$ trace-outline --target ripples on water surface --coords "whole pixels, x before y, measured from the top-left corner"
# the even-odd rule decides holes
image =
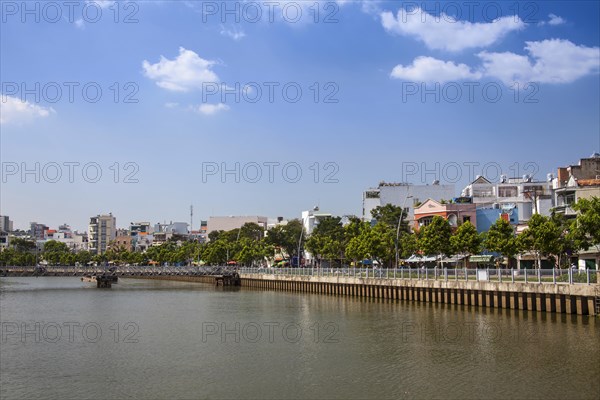
[[[99,399],[279,398],[468,399],[483,398],[600,399],[600,320],[586,317],[414,303],[401,303],[319,295],[240,289],[215,288],[206,284],[143,280],[122,280],[111,289],[99,289],[76,278],[0,278],[0,317],[2,324],[0,394],[2,399],[22,398]]]

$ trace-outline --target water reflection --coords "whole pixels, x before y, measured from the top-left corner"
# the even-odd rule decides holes
[[[489,309],[459,305],[417,303],[219,287],[205,284],[150,280],[122,280],[110,290],[101,290],[74,278],[1,278],[0,283],[0,307],[3,331],[0,388],[2,398],[257,398],[345,398],[440,398],[599,398],[600,360],[598,319],[583,316],[546,314],[520,310]],[[63,329],[63,336],[53,343],[52,329],[57,325]],[[74,323],[72,341],[63,324]],[[35,338],[35,324],[40,323],[40,341]],[[102,331],[98,339],[93,336],[97,326]]]

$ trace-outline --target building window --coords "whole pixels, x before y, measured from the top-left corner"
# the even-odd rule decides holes
[[[530,186],[526,186],[522,189],[524,194],[528,194],[531,196],[541,195],[545,194],[545,191],[543,186],[539,185],[528,185]]]
[[[491,189],[474,189],[473,192],[473,197],[493,197],[493,190]]]
[[[455,214],[451,214],[448,216],[448,220],[449,224],[453,227],[455,227],[457,226],[457,222],[458,220],[456,215]]]
[[[432,223],[433,217],[431,216],[426,216],[428,217],[424,217],[418,220],[419,222],[419,227],[423,227],[427,226]]]
[[[566,205],[570,205],[574,203],[575,203],[575,194],[573,193],[571,194],[567,194],[569,195],[564,196],[564,204]]]
[[[510,197],[517,197],[518,195],[518,191],[516,186],[502,186],[498,187],[498,197],[505,197],[503,198]]]
[[[463,223],[468,222],[472,221],[471,220],[471,217],[469,216],[463,216],[463,221],[462,221]]]

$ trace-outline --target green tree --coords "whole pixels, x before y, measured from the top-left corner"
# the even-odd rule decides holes
[[[421,251],[426,255],[437,255],[441,259],[444,255],[449,257],[452,253],[452,247],[451,243],[452,231],[450,225],[447,220],[440,216],[434,216],[431,223],[419,230],[419,237],[418,244]]]
[[[399,240],[399,256],[404,259],[408,258],[419,251],[419,246],[418,241],[419,231],[414,233],[402,233]]]
[[[366,222],[361,222],[349,229],[350,232],[347,237],[349,238],[345,247],[345,251],[346,257],[353,260],[356,264],[359,260],[361,261],[369,257],[369,239],[371,228],[370,224]]]
[[[229,242],[223,239],[218,240],[209,242],[202,256],[203,261],[210,265],[224,265],[227,261],[229,250]]]
[[[468,221],[459,226],[455,233],[454,233],[450,239],[453,251],[456,254],[461,254],[468,257],[474,254],[478,254],[481,250],[482,242],[483,241],[481,236],[477,231],[476,227]]]
[[[345,231],[340,217],[326,217],[319,222],[306,242],[306,247],[318,260],[325,259],[330,259],[330,265],[332,265],[334,259],[342,259],[343,255],[345,236]]]
[[[581,236],[576,227],[576,221],[572,221],[568,219],[562,214],[555,213],[551,216],[551,220],[559,227],[560,237],[558,241],[557,266],[561,268],[564,266],[568,267],[570,256],[577,254],[586,244],[586,238]]]
[[[499,218],[490,228],[484,236],[483,247],[490,252],[499,253],[510,261],[512,259],[519,253],[519,245],[515,236],[514,229],[506,220]]]
[[[385,223],[395,231],[397,230],[401,217],[402,215],[402,225],[400,228],[401,231],[408,232],[410,231],[408,224],[406,220],[406,213],[402,209],[402,207],[389,204],[385,204],[387,205],[377,207],[370,211],[373,218],[377,220],[377,222]]]
[[[246,237],[242,237],[239,244],[240,249],[235,256],[236,261],[246,266],[252,266],[257,263],[261,263],[266,257],[270,256],[269,251],[270,251],[269,247],[262,241],[256,240]]]
[[[49,264],[54,265],[69,263],[70,258],[66,257],[70,252],[69,248],[65,243],[51,240],[44,243],[43,254],[43,259],[47,261]]]
[[[539,214],[535,214],[528,220],[528,227],[518,236],[517,241],[520,249],[534,253],[536,257],[536,264],[537,268],[541,268],[541,257],[544,256],[555,259],[561,248],[561,237],[562,233],[560,227],[555,221],[548,217]]]
[[[43,249],[44,253],[55,252],[68,252],[70,251],[68,247],[65,243],[52,240],[45,242]]]
[[[382,223],[378,223],[372,228],[369,245],[371,253],[371,257],[378,261],[381,266],[392,266],[395,259],[395,243],[396,233],[389,225]]]
[[[290,257],[298,254],[298,246],[300,239],[301,232],[303,232],[303,226],[299,219],[290,220],[286,225],[279,225],[269,230],[265,239],[265,243],[282,250]]]
[[[255,223],[246,223],[240,228],[239,235],[240,238],[246,238],[251,239],[255,241],[260,241],[264,236],[264,228]]]
[[[371,259],[375,260],[382,266],[389,266],[393,263],[395,255],[395,233],[391,227],[384,223],[378,223],[372,228],[369,223],[363,223],[360,229],[360,234],[351,239],[345,249],[347,257],[356,261],[366,259]]]
[[[36,249],[36,245],[35,241],[25,239],[21,238],[11,238],[10,242],[10,246],[18,252],[28,252],[35,251]]]
[[[591,246],[600,245],[600,197],[592,197],[589,199],[579,199],[572,207],[578,214],[572,226],[572,231],[580,241],[581,246],[586,250]]]
[[[219,236],[225,232],[222,230],[214,230],[216,231],[211,231],[208,235],[208,237],[209,241],[213,242],[219,239]]]
[[[93,255],[88,251],[79,251],[76,255],[76,262],[78,262],[83,266],[87,266],[89,262],[91,262]]]

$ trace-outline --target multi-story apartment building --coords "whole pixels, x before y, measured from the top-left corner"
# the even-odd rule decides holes
[[[553,179],[555,206],[554,211],[574,219],[576,213],[570,206],[582,198],[600,197],[600,154],[594,153],[591,157],[581,159],[577,165],[573,165],[566,167],[559,167],[557,173],[557,177]]]
[[[471,183],[463,189],[462,196],[471,197],[473,202],[479,208],[512,209],[516,207],[519,223],[525,223],[530,219],[533,214],[538,213],[544,215],[549,215],[553,206],[552,177],[550,174],[547,181],[534,181],[531,176],[526,175],[521,178],[508,178],[503,175],[498,183],[493,183],[484,177],[479,176]]]
[[[311,235],[313,231],[322,219],[333,217],[331,213],[321,212],[317,206],[313,210],[303,211],[301,215],[302,219],[301,220],[304,228],[304,232],[307,236]]]
[[[10,220],[9,216],[0,216],[0,232],[12,232],[13,230],[13,221]]]
[[[445,200],[449,200],[455,197],[455,186],[452,184],[440,184],[436,181],[430,185],[415,185],[407,183],[391,183],[381,182],[377,188],[371,188],[363,192],[363,208],[362,217],[364,221],[372,221],[372,216],[371,211],[377,207],[389,204],[396,206],[403,207],[407,214],[406,220],[411,227],[414,223],[414,209],[421,204],[430,199],[438,201]]]
[[[150,222],[131,222],[128,231],[128,235],[131,239],[131,243],[130,243],[132,250],[142,252],[152,245],[153,239],[153,229]]]
[[[30,236],[35,240],[43,240],[45,239],[46,231],[50,228],[44,224],[40,224],[36,222],[31,222],[30,225]]]
[[[103,254],[107,249],[111,241],[113,241],[116,237],[116,219],[111,213],[107,215],[99,215],[90,218],[90,221],[88,229],[88,236],[89,244],[88,242],[89,251],[96,254]]]

